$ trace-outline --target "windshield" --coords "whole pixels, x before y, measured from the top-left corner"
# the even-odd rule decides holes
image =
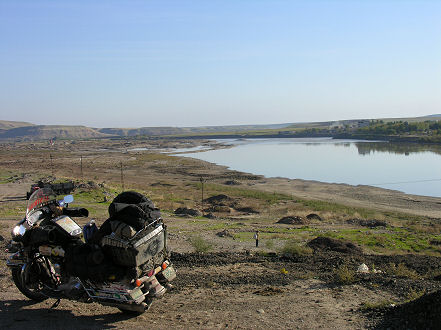
[[[56,196],[52,189],[48,188],[39,188],[41,189],[36,190],[30,197],[28,201],[26,215],[27,213],[27,215],[40,208],[51,203],[56,202]]]

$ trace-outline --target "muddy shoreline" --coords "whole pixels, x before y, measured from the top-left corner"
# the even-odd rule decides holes
[[[384,211],[401,212],[422,216],[426,216],[434,218],[441,218],[441,197],[437,197],[407,194],[399,191],[371,186],[363,185],[355,185],[321,182],[312,180],[292,179],[281,177],[272,177],[270,178],[252,173],[248,173],[231,170],[224,166],[213,163],[208,163],[215,168],[219,168],[219,172],[228,172],[233,173],[238,177],[248,178],[252,175],[260,179],[247,182],[248,186],[267,192],[278,192],[294,196],[300,198],[313,199],[355,207],[360,207]],[[229,148],[232,147],[219,144],[212,144],[211,149]],[[195,159],[196,162],[201,162],[202,166],[207,162]],[[178,152],[175,156],[180,157],[186,157]]]

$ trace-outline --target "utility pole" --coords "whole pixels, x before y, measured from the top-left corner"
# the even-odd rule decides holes
[[[121,179],[122,187],[122,191],[124,191],[124,182],[123,169],[123,165],[121,160],[120,164],[121,172]]]
[[[80,163],[81,178],[83,181],[83,158],[81,154]]]

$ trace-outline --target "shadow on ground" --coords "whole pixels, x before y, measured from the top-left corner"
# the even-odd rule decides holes
[[[111,329],[116,328],[116,323],[133,318],[133,316],[116,311],[113,313],[109,313],[93,315],[75,315],[69,310],[42,308],[37,307],[38,303],[36,304],[30,301],[20,300],[8,300],[4,301],[0,301],[0,328],[5,329],[88,329]],[[84,313],[94,309],[94,305],[85,305]]]

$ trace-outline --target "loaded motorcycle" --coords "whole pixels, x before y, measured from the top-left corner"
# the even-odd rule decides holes
[[[162,297],[171,286],[170,282],[175,278],[176,273],[169,259],[167,248],[167,230],[157,210],[149,200],[140,194],[129,192],[120,194],[143,201],[139,205],[147,205],[144,209],[129,203],[111,203],[113,213],[96,234],[98,238],[85,241],[84,237],[91,236],[84,231],[95,224],[91,222],[82,229],[71,217],[80,216],[88,216],[88,210],[68,208],[68,204],[73,202],[73,195],[68,195],[58,202],[52,190],[48,188],[43,188],[34,192],[29,198],[25,217],[13,228],[10,252],[14,252],[7,261],[7,265],[11,270],[14,283],[25,296],[35,301],[42,301],[48,298],[57,298],[56,305],[64,298],[81,302],[94,302],[118,308],[124,312],[140,314],[147,310],[155,299]]]

